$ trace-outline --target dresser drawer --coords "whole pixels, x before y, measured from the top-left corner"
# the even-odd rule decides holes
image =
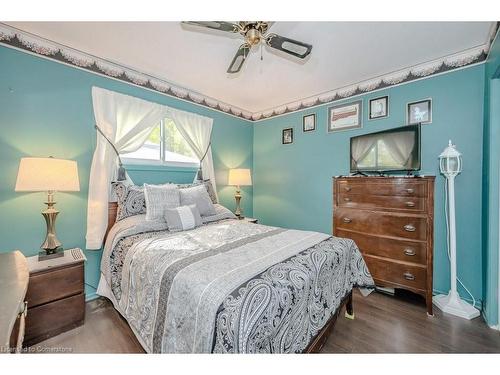
[[[49,269],[30,274],[29,283],[26,298],[28,304],[28,308],[30,308],[83,292],[84,284],[84,268],[83,262],[55,270]]]
[[[85,296],[83,292],[79,294],[33,308],[28,308],[28,313],[26,319],[26,324],[25,345],[30,346],[67,330],[83,324],[85,315]]]
[[[344,207],[362,209],[373,209],[396,210],[405,210],[417,212],[424,212],[426,209],[426,199],[421,197],[388,196],[379,195],[359,194],[344,193],[340,192],[338,196],[338,201],[337,203],[339,207]]]
[[[426,290],[426,267],[414,265],[404,263],[400,263],[374,257],[368,255],[364,255],[364,259],[370,272],[376,283],[378,282],[383,284],[385,282],[392,286],[396,286],[398,285],[412,288],[420,290]]]
[[[336,229],[344,229],[368,234],[381,235],[406,239],[420,240],[425,241],[427,237],[427,218],[404,215],[359,210],[344,208],[337,208],[334,213],[334,223]]]
[[[347,231],[341,229],[337,229],[335,235],[339,237],[348,238],[354,240],[354,241],[363,254],[373,255],[417,264],[426,265],[426,242],[420,242],[401,240],[374,236],[372,235]]]
[[[385,182],[377,181],[370,181],[367,185],[367,183],[352,181],[338,181],[338,190],[337,194],[343,193],[360,194],[365,194],[387,196],[421,197],[427,196],[426,182],[417,180],[407,179],[390,179]]]

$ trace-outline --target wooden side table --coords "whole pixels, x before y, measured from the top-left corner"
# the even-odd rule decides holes
[[[85,316],[84,269],[84,263],[86,259],[81,249],[64,250],[64,256],[38,262],[38,256],[27,258],[30,275],[26,298],[28,305],[28,314],[26,320],[26,330],[24,344],[30,346],[74,328],[83,324]]]

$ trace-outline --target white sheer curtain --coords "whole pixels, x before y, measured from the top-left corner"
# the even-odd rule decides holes
[[[364,136],[366,137],[362,137],[353,139],[352,143],[351,156],[356,164],[365,158],[366,156],[374,145],[378,138],[374,137]]]
[[[212,186],[218,200],[215,179],[215,175],[213,163],[211,147],[210,143],[213,123],[213,119],[206,117],[183,111],[170,108],[169,109],[167,117],[173,121],[179,131],[188,143],[199,160],[203,158],[201,165],[204,180],[210,179]]]
[[[393,158],[397,163],[403,167],[407,166],[410,156],[414,146],[414,141],[415,133],[408,131],[409,132],[404,132],[389,134],[384,137],[384,142],[389,152]]]
[[[142,146],[151,132],[167,114],[167,107],[154,103],[100,88],[92,87],[92,94],[93,105],[96,124],[111,141],[120,153],[127,153],[136,151]],[[110,145],[98,131],[97,134],[97,142],[92,162],[89,183],[86,244],[86,249],[100,249],[108,225],[108,204],[111,188],[111,183],[116,177],[118,157]]]

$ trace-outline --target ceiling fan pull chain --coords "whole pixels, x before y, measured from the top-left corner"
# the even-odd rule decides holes
[[[260,54],[261,52],[260,60],[263,61],[263,47],[261,42],[260,47]]]

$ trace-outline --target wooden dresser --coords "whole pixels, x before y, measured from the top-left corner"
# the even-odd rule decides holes
[[[434,176],[428,177],[338,177],[333,180],[334,207],[333,216],[333,232],[335,236],[353,239],[361,251],[368,267],[377,285],[381,286],[406,289],[424,296],[428,314],[432,315],[433,265],[433,218],[434,196]]]

